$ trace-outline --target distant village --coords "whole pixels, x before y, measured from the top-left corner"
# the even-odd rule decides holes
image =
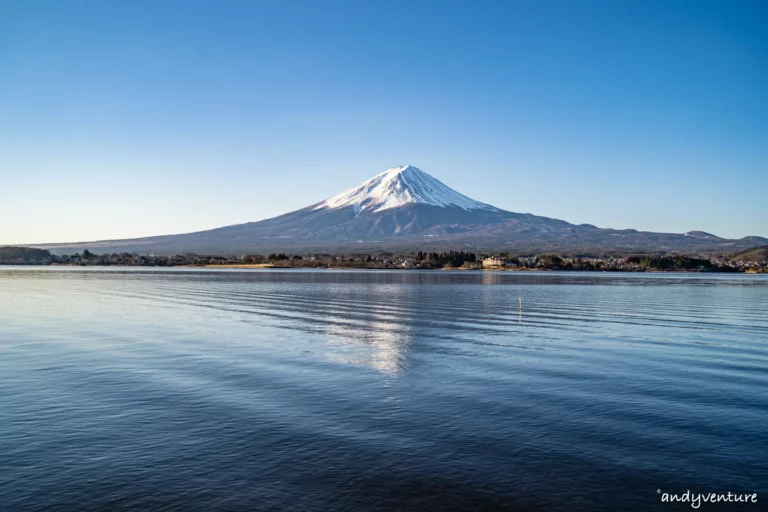
[[[768,263],[763,256],[740,258],[736,256],[635,255],[604,257],[572,257],[549,254],[530,256],[517,256],[505,253],[491,254],[480,254],[465,251],[385,253],[377,254],[295,254],[273,253],[266,256],[257,254],[237,256],[208,256],[193,254],[183,254],[170,256],[129,253],[96,254],[87,250],[70,255],[55,255],[46,250],[20,247],[0,247],[0,264],[18,264],[92,266],[188,267],[257,268],[330,268],[503,270],[628,271],[636,272],[647,271],[747,272],[752,273],[768,272]],[[767,248],[756,249],[762,255]]]

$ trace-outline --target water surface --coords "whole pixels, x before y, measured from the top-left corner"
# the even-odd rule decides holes
[[[690,274],[526,273],[350,271],[224,271],[0,267],[0,509],[5,510],[527,510],[688,510],[661,504],[658,492],[756,492],[768,502],[768,280],[765,276]]]

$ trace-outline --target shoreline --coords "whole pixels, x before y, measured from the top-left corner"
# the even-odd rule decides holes
[[[562,256],[554,254],[516,256],[503,253],[499,256],[480,254],[471,251],[383,253],[371,254],[360,253],[342,254],[298,254],[272,253],[267,256],[256,254],[232,256],[201,255],[192,253],[169,255],[142,255],[134,253],[95,254],[86,250],[81,253],[58,255],[39,249],[19,247],[0,247],[0,264],[24,264],[76,266],[125,267],[168,267],[222,269],[289,269],[454,270],[458,271],[479,270],[487,272],[520,272],[554,270],[571,272],[594,271],[651,272],[715,272],[720,273],[737,272],[768,273],[768,246],[757,250],[747,259],[738,259],[742,254],[732,255],[668,254],[646,255]]]
[[[768,274],[768,272],[751,269],[726,271],[685,269],[665,270],[650,269],[646,270],[628,270],[614,269],[598,270],[550,268],[464,268],[458,267],[424,268],[382,267],[327,266],[283,266],[266,263],[260,264],[194,264],[172,265],[104,265],[94,264],[90,265],[59,263],[45,264],[26,264],[20,263],[10,264],[0,263],[0,268],[7,266],[54,267],[82,267],[128,269],[166,269],[175,268],[198,269],[249,270],[259,270],[263,269],[276,270],[333,270],[384,271],[428,271],[439,272],[450,271],[473,272],[496,272],[515,273],[546,272],[579,273],[587,272],[596,273],[606,273],[610,272],[631,274],[654,273],[718,274],[746,274],[755,275]]]

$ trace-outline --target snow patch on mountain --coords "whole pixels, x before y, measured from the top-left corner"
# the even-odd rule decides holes
[[[478,210],[499,211],[497,208],[474,200],[448,187],[435,178],[415,167],[409,165],[391,168],[356,187],[332,197],[318,204],[314,209],[337,209],[351,206],[355,208],[356,216],[365,211],[378,212],[411,204],[423,204],[444,207],[456,207],[466,210]]]

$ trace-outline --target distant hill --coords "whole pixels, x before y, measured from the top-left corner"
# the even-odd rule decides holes
[[[413,250],[497,250],[520,253],[551,252],[590,254],[676,252],[733,252],[768,243],[768,239],[759,237],[729,240],[699,230],[683,234],[644,232],[628,229],[603,229],[587,224],[576,225],[560,220],[524,213],[509,212],[467,197],[412,165],[391,168],[358,186],[314,205],[270,219],[192,233],[134,239],[36,245],[60,254],[76,252],[86,248],[98,253],[119,252],[164,255],[191,252],[203,254],[235,254],[277,252],[369,252]]]
[[[730,261],[739,261],[761,263],[768,263],[768,245],[757,247],[736,253],[730,256]]]

